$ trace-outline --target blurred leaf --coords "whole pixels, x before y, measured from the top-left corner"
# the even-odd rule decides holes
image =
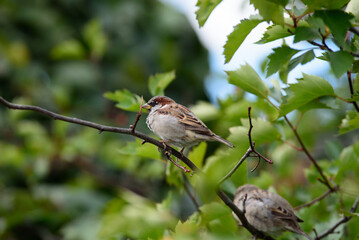
[[[196,5],[198,8],[198,10],[196,12],[196,17],[200,27],[202,27],[203,26],[214,9],[222,0],[198,0]]]
[[[344,51],[330,52],[329,51],[325,53],[325,54],[330,63],[332,69],[336,77],[338,78],[340,77],[350,69],[354,60],[353,56],[348,52]]]
[[[351,26],[350,20],[351,20],[353,16],[340,10],[320,10],[315,12],[314,16],[321,18],[324,22],[329,28],[334,36],[341,46],[344,44],[344,40],[346,36],[346,34],[348,30]],[[348,0],[346,0],[347,3]]]
[[[51,51],[51,57],[56,60],[61,59],[80,59],[84,58],[85,54],[85,50],[82,45],[79,41],[74,39],[69,39],[71,40],[66,40],[60,43],[53,47]]]
[[[25,43],[18,41],[12,43],[7,47],[6,51],[9,59],[12,63],[13,64],[20,67],[24,66],[28,64],[30,60],[30,52],[27,45]]]
[[[220,117],[220,113],[219,109],[212,104],[208,102],[201,101],[197,103],[197,104],[190,107],[191,111],[200,119],[205,122],[208,121],[214,120]]]
[[[258,118],[253,119],[252,117],[252,122],[253,128],[251,133],[252,139],[252,141],[255,141],[256,145],[259,145],[266,142],[272,142],[280,139],[281,136],[277,129],[269,122],[259,118]],[[249,129],[249,120],[247,119],[241,119],[242,125],[248,129]]]
[[[114,237],[118,234],[124,234],[129,237],[137,239],[145,239],[149,238],[156,239],[160,239],[166,229],[175,228],[176,220],[169,211],[162,208],[157,208],[155,204],[152,203],[148,200],[133,193],[126,191],[121,194],[120,198],[112,200],[108,203],[104,214],[102,218],[102,223],[99,236],[100,239]]]
[[[207,147],[207,143],[206,142],[202,142],[197,146],[193,147],[192,151],[188,154],[188,158],[199,168],[202,169],[204,159],[206,152]]]
[[[346,133],[348,132],[359,128],[359,113],[355,111],[348,111],[344,119],[342,119],[342,121],[339,127],[339,133],[342,134]]]
[[[347,6],[346,7],[345,12],[353,14],[355,17],[356,21],[359,21],[359,2],[356,0],[350,0]]]
[[[183,186],[183,181],[184,183],[183,177],[183,173],[182,175],[183,170],[179,168],[169,160],[167,160],[166,165],[166,182],[170,185],[174,186],[179,189],[181,189]],[[186,165],[184,164],[178,160],[173,156],[171,156],[173,160],[178,162],[179,165],[184,166]]]
[[[232,58],[235,53],[241,45],[248,35],[257,25],[263,21],[264,20],[256,19],[243,19],[239,24],[235,26],[233,31],[228,35],[226,43],[224,47],[224,51],[223,53],[225,57],[225,63],[228,63]]]
[[[339,157],[340,161],[339,169],[336,176],[335,175],[335,180],[337,183],[341,183],[343,181],[344,177],[348,176],[349,172],[351,172],[355,175],[357,173],[357,169],[359,165],[357,159],[358,161],[359,156],[354,150],[353,146],[350,146],[343,149]]]
[[[299,50],[293,49],[286,45],[283,45],[283,46],[276,48],[273,49],[273,53],[272,53],[268,56],[269,60],[266,70],[267,74],[266,75],[266,77],[268,77],[278,71],[281,79],[285,84],[287,81],[287,76],[288,72],[287,71],[290,60],[292,56],[299,52]]]
[[[303,73],[303,79],[298,79],[298,83],[294,84],[290,84],[289,88],[292,92],[287,100],[282,103],[280,107],[281,113],[284,115],[304,105],[317,98],[324,96],[334,96],[334,91],[331,85],[324,79],[320,77],[309,75]]]
[[[104,97],[113,101],[117,102],[116,107],[127,111],[131,111],[138,112],[140,108],[141,104],[141,98],[137,95],[132,93],[126,89],[122,90],[117,90],[114,92],[108,92],[104,94]]]
[[[167,87],[175,78],[175,71],[169,71],[171,72],[163,73],[159,73],[155,75],[150,76],[148,84],[148,87],[152,96],[164,96],[164,91]]]
[[[271,21],[276,24],[281,25],[285,24],[284,23],[283,11],[283,7],[276,3],[266,0],[250,0],[250,2],[259,12],[263,19],[267,21]]]
[[[100,21],[98,19],[94,19],[85,25],[85,27],[83,31],[84,38],[86,42],[89,46],[91,51],[92,56],[94,56],[97,58],[101,58],[104,54],[106,52],[108,41],[107,37],[103,31],[102,28]]]
[[[244,90],[254,94],[259,97],[266,98],[267,98],[269,91],[267,86],[256,72],[250,65],[246,64],[247,65],[242,65],[238,70],[234,71],[227,71],[228,76],[228,82],[241,88]]]
[[[298,27],[297,29],[296,27],[294,34],[294,38],[293,42],[296,43],[302,41],[312,41],[321,37],[319,32],[318,29],[310,27]]]

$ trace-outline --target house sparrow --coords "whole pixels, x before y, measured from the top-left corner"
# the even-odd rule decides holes
[[[234,198],[234,203],[240,210],[245,212],[245,216],[249,224],[258,230],[270,236],[277,236],[286,231],[290,231],[305,236],[307,239],[312,240],[312,238],[302,230],[298,223],[299,222],[304,222],[296,216],[292,207],[286,200],[277,194],[260,189],[256,186],[247,184],[246,185],[239,187],[236,192]],[[233,213],[234,216],[241,225],[241,223],[237,216]]]
[[[218,141],[232,148],[233,146],[231,143],[215,134],[186,107],[177,103],[169,97],[161,96],[157,96],[152,98],[145,104],[142,107],[149,110],[149,114],[146,120],[147,125],[151,131],[152,131],[161,138],[164,144],[168,143],[182,148],[181,151],[182,155],[185,147],[190,147],[202,141]]]

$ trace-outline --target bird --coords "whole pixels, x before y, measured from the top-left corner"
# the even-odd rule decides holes
[[[231,143],[212,132],[195,114],[186,107],[165,96],[155,96],[142,106],[149,111],[146,121],[148,128],[158,136],[161,138],[164,144],[170,144],[182,148],[180,152],[183,155],[183,151],[186,147],[190,147],[202,141],[218,141],[231,148],[235,147]]]
[[[263,190],[254,185],[247,184],[238,188],[235,194],[233,202],[239,209],[244,212],[248,223],[258,230],[269,236],[275,237],[281,235],[284,231],[288,231],[299,234],[306,237],[307,239],[312,240],[312,238],[302,230],[298,223],[303,221],[295,215],[293,207],[283,198],[277,194]],[[241,222],[237,216],[233,213],[236,220],[241,224]]]

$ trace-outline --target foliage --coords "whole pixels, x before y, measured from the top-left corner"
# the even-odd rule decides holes
[[[313,237],[313,227],[319,234],[324,233],[344,215],[353,217],[347,222],[339,225],[337,234],[330,234],[328,239],[353,239],[359,236],[358,214],[348,212],[359,194],[359,110],[357,102],[359,94],[358,71],[359,43],[358,18],[358,3],[354,0],[327,1],[317,0],[290,1],[282,0],[253,0],[249,2],[260,14],[240,21],[228,38],[223,52],[228,63],[251,31],[266,21],[269,25],[257,45],[279,40],[278,44],[268,56],[263,73],[246,64],[228,72],[228,82],[236,87],[236,91],[216,106],[206,101],[200,101],[190,108],[217,134],[227,138],[236,146],[232,150],[219,143],[202,143],[190,150],[188,156],[205,174],[185,174],[162,156],[156,146],[121,135],[106,133],[99,135],[92,129],[44,118],[33,112],[1,110],[0,169],[0,238],[6,239],[248,239],[252,236],[246,229],[237,225],[230,210],[216,195],[217,184],[236,164],[249,147],[248,131],[249,125],[248,106],[251,106],[253,129],[251,137],[257,151],[274,161],[273,166],[263,163],[252,173],[258,159],[248,158],[221,187],[231,198],[238,186],[249,183],[274,190],[295,206],[307,203],[329,191],[323,198],[296,212],[303,221],[301,227]],[[138,112],[142,94],[147,101],[151,96],[165,93],[183,104],[204,98],[202,82],[207,68],[203,59],[204,53],[181,17],[159,3],[132,1],[107,2],[91,1],[91,14],[84,10],[85,2],[62,1],[50,4],[45,1],[38,1],[30,7],[27,1],[13,2],[3,1],[5,31],[0,29],[0,50],[3,54],[2,82],[1,95],[17,103],[38,105],[56,109],[63,114],[127,126],[134,122],[135,114],[124,111]],[[215,0],[198,0],[197,20],[202,27],[221,1]],[[293,80],[291,72],[305,64],[315,69],[318,61],[327,61],[330,71],[317,76],[303,72],[301,78]],[[117,103],[118,111],[104,105],[103,92],[107,98]],[[142,116],[136,130],[148,132]],[[291,232],[275,239],[296,239]],[[183,45],[187,51],[176,50]]]

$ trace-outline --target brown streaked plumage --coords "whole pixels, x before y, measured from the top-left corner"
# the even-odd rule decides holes
[[[245,209],[245,217],[250,224],[258,230],[263,232],[271,236],[277,236],[286,231],[290,231],[305,236],[307,239],[312,240],[312,238],[302,230],[298,223],[299,222],[304,222],[296,216],[292,207],[284,198],[274,193],[263,190],[253,185],[247,184],[238,188],[234,197],[234,204],[241,210]],[[233,214],[237,221],[241,223],[235,214]],[[244,207],[242,206],[244,201]]]
[[[143,107],[149,110],[149,114],[146,120],[148,127],[165,142],[182,148],[181,153],[185,147],[192,146],[202,141],[218,141],[223,143],[230,147],[234,147],[231,143],[215,134],[199,119],[187,108],[185,106],[178,104],[170,98],[163,96],[157,96],[150,99]]]

